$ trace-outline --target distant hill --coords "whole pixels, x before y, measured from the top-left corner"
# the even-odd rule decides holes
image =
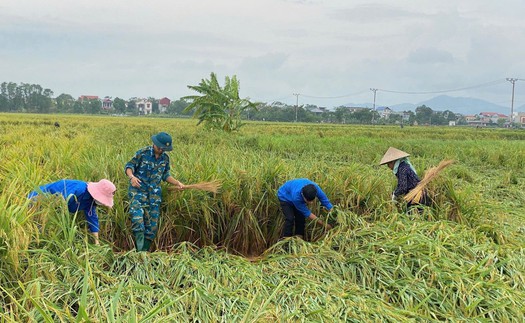
[[[436,111],[450,110],[457,113],[466,114],[476,114],[482,112],[495,112],[508,115],[510,112],[510,108],[502,106],[483,100],[474,98],[462,97],[452,97],[444,95],[441,95],[425,101],[420,102],[417,106],[425,105]]]
[[[448,110],[466,115],[469,114],[477,114],[481,112],[495,112],[507,115],[510,113],[510,107],[501,106],[485,100],[465,97],[453,97],[445,95],[440,95],[428,100],[422,101],[416,104],[410,103],[405,103],[390,105],[388,106],[395,111],[414,111],[419,106],[424,105],[435,111],[439,111]],[[351,106],[372,107],[373,105],[369,103],[363,103],[361,104],[347,104],[344,106]],[[514,111],[525,111],[525,104],[519,107],[515,107]]]

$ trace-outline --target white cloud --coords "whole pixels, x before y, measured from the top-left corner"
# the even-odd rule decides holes
[[[62,1],[4,0],[0,6],[0,68],[4,81],[37,83],[58,93],[110,95],[127,98],[133,96],[168,96],[175,98],[189,94],[187,87],[216,72],[220,78],[235,74],[241,80],[241,95],[264,100],[285,97],[294,102],[293,93],[324,97],[336,97],[351,93],[365,92],[356,96],[334,99],[311,99],[313,103],[326,106],[371,100],[370,87],[406,91],[427,91],[460,88],[508,77],[525,78],[522,55],[525,42],[523,13],[525,5],[522,1],[512,0],[505,5],[489,0],[439,1],[420,0],[380,1],[312,0],[223,1],[208,0],[158,1],[120,0],[109,1],[93,0]],[[498,102],[508,101],[509,87],[495,86],[450,94],[474,96]],[[385,105],[426,99],[421,96],[381,93],[378,98]],[[516,87],[518,100],[521,86]]]

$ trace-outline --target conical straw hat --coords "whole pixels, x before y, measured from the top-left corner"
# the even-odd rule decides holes
[[[382,158],[379,165],[382,165],[387,163],[393,161],[409,156],[409,154],[407,153],[392,147],[389,147],[389,148]]]

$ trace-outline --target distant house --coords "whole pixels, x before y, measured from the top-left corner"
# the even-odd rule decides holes
[[[149,101],[145,99],[140,99],[136,101],[136,106],[138,110],[139,115],[147,115],[152,113],[152,102]]]
[[[478,114],[481,120],[487,121],[487,123],[497,123],[499,119],[508,119],[508,115],[507,117],[506,115],[494,112],[482,112]]]
[[[285,108],[287,105],[284,103],[277,101],[275,101],[271,103],[270,106],[278,108]]]
[[[107,96],[102,100],[102,109],[105,110],[112,110],[113,108],[113,102],[111,98]]]
[[[479,127],[481,126],[483,127],[487,125],[489,121],[490,120],[486,118],[482,118],[478,115],[465,115],[465,120],[468,125],[473,126]]]
[[[79,98],[80,101],[97,100],[100,98],[98,96],[86,95],[81,95]]]
[[[327,111],[329,110],[325,107],[317,107],[312,109],[309,111],[315,114],[318,115],[328,112]]]
[[[519,123],[522,126],[520,127],[525,127],[525,113],[523,112],[519,112],[518,114],[517,112],[517,117],[515,118],[515,122]]]
[[[170,105],[171,101],[169,98],[165,97],[159,100],[159,112],[162,113],[166,113]]]
[[[410,119],[411,113],[410,111],[406,111],[398,112],[391,110],[391,111],[388,115],[387,119],[394,116],[400,116],[402,122],[408,122]]]
[[[380,117],[381,118],[388,119],[389,117],[393,112],[393,110],[388,107],[384,106],[379,106],[381,107],[376,107],[376,111],[379,113]]]
[[[352,113],[365,110],[371,110],[370,108],[366,107],[362,107],[346,106],[345,106],[340,107],[348,110],[348,111]]]

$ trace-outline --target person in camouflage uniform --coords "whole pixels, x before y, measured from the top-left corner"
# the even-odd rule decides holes
[[[170,161],[169,156],[164,152],[172,150],[172,137],[163,131],[151,137],[153,143],[152,146],[145,147],[136,152],[134,156],[125,166],[125,173],[129,177],[130,181],[128,192],[130,203],[129,211],[132,225],[132,230],[135,240],[135,244],[137,251],[149,251],[150,246],[156,235],[158,229],[157,225],[160,213],[160,207],[162,196],[161,185],[161,181],[165,181],[176,186],[179,189],[185,189],[184,184],[174,178],[170,174]]]

